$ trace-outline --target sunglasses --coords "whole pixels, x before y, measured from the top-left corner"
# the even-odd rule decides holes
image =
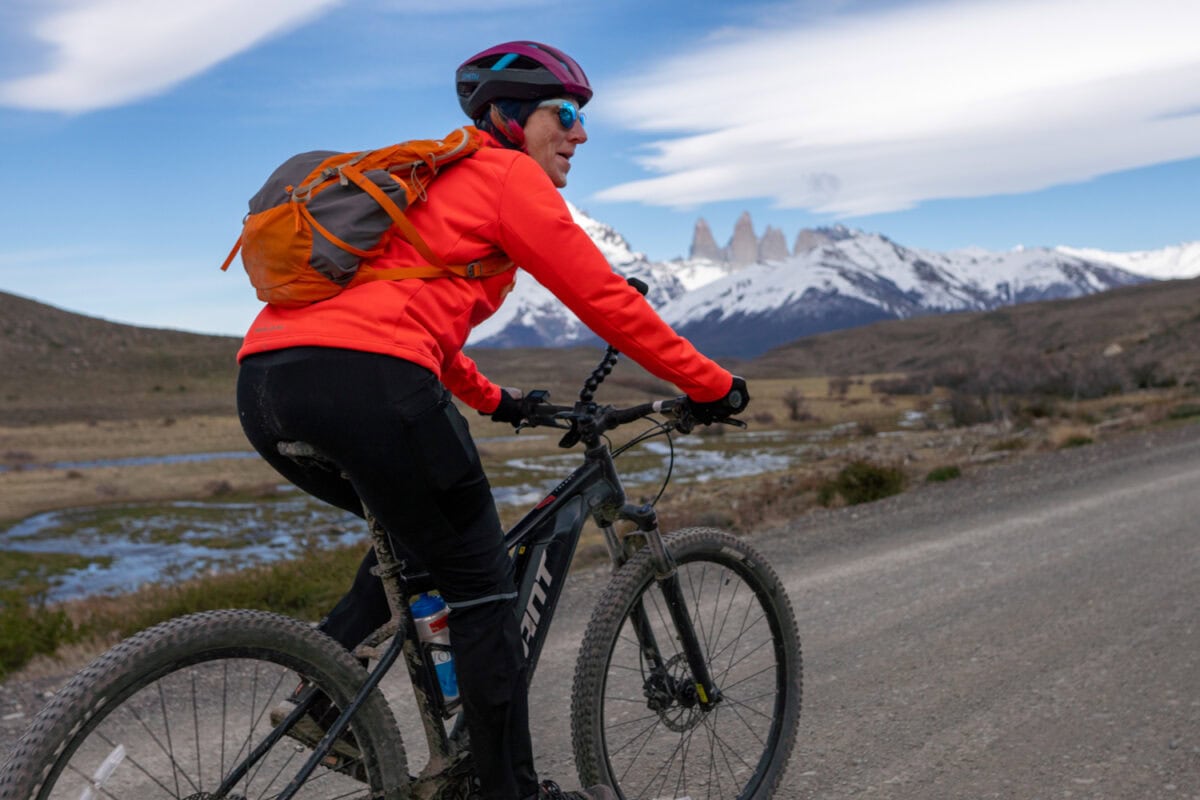
[[[538,104],[537,108],[552,108],[556,110],[558,121],[564,130],[571,130],[578,120],[581,126],[586,124],[586,117],[575,104],[567,100],[554,99],[544,101]]]

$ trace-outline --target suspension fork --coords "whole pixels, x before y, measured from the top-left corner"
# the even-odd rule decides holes
[[[645,505],[640,507],[626,506],[622,508],[620,516],[636,523],[643,537],[656,575],[655,579],[667,605],[669,614],[679,636],[681,645],[691,673],[701,708],[709,710],[722,700],[722,694],[714,682],[705,657],[705,651],[695,630],[681,586],[676,562],[666,547],[657,523],[657,516],[653,506]],[[663,671],[666,667],[643,604],[638,599],[631,610],[631,620],[643,654],[657,671]]]

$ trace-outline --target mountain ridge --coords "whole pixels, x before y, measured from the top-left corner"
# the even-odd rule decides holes
[[[878,321],[957,311],[986,310],[1020,303],[1080,296],[1151,280],[1096,252],[1083,255],[1057,248],[1017,248],[999,253],[975,248],[945,252],[906,247],[880,234],[853,230],[841,225],[802,230],[790,255],[763,259],[762,252],[782,253],[783,232],[770,228],[758,239],[748,212],[740,216],[729,245],[718,249],[706,221],[698,220],[690,258],[651,262],[613,229],[572,206],[574,218],[597,243],[617,272],[644,280],[652,288],[648,297],[662,317],[706,352],[723,357],[752,357],[796,338]],[[557,347],[596,344],[596,339],[577,319],[531,277],[523,274],[506,306],[473,333],[470,344],[492,347],[525,346]]]

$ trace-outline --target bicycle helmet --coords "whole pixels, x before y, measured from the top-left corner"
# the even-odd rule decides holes
[[[567,94],[578,98],[582,107],[592,96],[593,91],[583,70],[571,57],[551,46],[531,41],[515,41],[496,45],[467,59],[456,71],[456,87],[461,107],[471,120],[478,120],[493,102],[500,99],[531,100]]]

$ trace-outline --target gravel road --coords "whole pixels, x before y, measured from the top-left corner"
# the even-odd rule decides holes
[[[880,503],[815,514],[751,537],[785,579],[798,616],[806,661],[805,704],[800,741],[780,796],[790,798],[1160,798],[1200,798],[1200,490],[1200,425],[1128,435],[1096,445],[1022,458],[945,484],[925,486]],[[575,647],[605,575],[591,570],[570,583],[533,689],[535,735],[544,775],[572,785],[568,698]],[[17,684],[0,685],[0,747],[7,748],[49,684]]]
[[[800,743],[779,796],[789,798],[879,797],[893,799],[1200,798],[1200,425],[1124,436],[1101,444],[1022,458],[949,483],[926,486],[883,502],[812,515],[752,537],[786,581],[798,617],[805,654],[805,706]],[[540,690],[554,698],[541,715],[556,736],[543,735],[544,769],[570,775],[570,759],[560,743],[569,723],[565,694],[553,689],[569,682],[570,640],[555,655],[559,678],[539,672]],[[589,595],[567,603],[581,617]]]

